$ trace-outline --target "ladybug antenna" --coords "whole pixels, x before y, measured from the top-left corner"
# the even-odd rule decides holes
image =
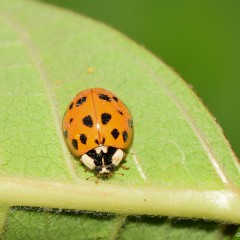
[[[123,176],[125,176],[123,175],[125,174],[116,172],[113,174],[117,174]]]
[[[97,175],[93,175],[85,179],[88,180],[92,178],[96,178],[96,181],[98,181],[99,177],[95,176]],[[114,175],[119,175],[124,176],[124,174],[122,173],[115,172]],[[109,175],[107,176],[109,177],[113,174]]]
[[[92,178],[98,178],[94,175],[91,176],[85,179],[88,180]]]

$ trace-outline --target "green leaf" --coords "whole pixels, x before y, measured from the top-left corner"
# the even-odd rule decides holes
[[[72,230],[77,228],[83,239],[105,238],[114,239],[122,232],[121,239],[128,239],[131,234],[127,226],[148,228],[148,224],[127,221],[125,231],[119,231],[125,223],[125,215],[138,214],[200,218],[240,223],[240,192],[239,163],[229,146],[219,127],[189,87],[184,83],[180,77],[154,56],[117,32],[101,24],[73,13],[37,2],[12,0],[0,2],[0,161],[0,179],[1,227],[4,231],[4,239],[33,239],[37,236],[43,240],[56,231],[55,238],[59,239],[69,235]],[[134,141],[125,162],[129,170],[118,169],[118,173],[124,173],[124,177],[117,174],[110,179],[96,183],[94,178],[85,180],[94,173],[85,172],[78,160],[71,156],[65,144],[61,131],[61,119],[71,99],[80,91],[92,87],[102,87],[114,92],[130,108],[134,122]],[[50,211],[51,208],[81,210],[125,214],[121,216],[101,214],[100,218],[85,212],[72,212]],[[12,208],[8,211],[11,206],[26,206],[26,208]],[[70,238],[79,239],[74,233]],[[41,229],[46,230],[40,236]],[[63,226],[60,232],[59,226]]]

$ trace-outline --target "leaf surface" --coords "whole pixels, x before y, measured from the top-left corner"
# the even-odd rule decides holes
[[[239,164],[220,128],[193,92],[176,73],[147,51],[119,33],[101,24],[76,14],[36,2],[11,0],[0,2],[0,120],[1,124],[0,135],[0,201],[3,205],[1,217],[4,223],[8,206],[25,206],[47,208],[58,208],[128,214],[142,214],[202,218],[240,223],[240,191]],[[86,178],[94,174],[90,172],[85,172],[79,161],[71,156],[65,144],[61,131],[61,119],[71,99],[80,91],[91,87],[102,87],[114,92],[130,108],[134,122],[134,141],[125,162],[129,170],[119,169],[118,173],[124,173],[124,177],[116,174],[110,179],[96,184],[94,179],[87,181]],[[99,237],[115,236],[124,223],[123,217],[108,217],[103,220],[110,227],[103,233],[99,232]],[[39,217],[38,212],[11,209],[6,227],[20,218],[28,220],[33,216]],[[94,217],[85,220],[85,214],[79,214],[84,218],[69,217],[77,226],[81,220],[97,228]],[[50,213],[45,212],[39,216],[45,225]]]

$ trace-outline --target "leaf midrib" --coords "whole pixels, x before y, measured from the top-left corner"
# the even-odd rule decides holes
[[[190,217],[203,217],[203,214],[213,219],[239,223],[240,219],[239,212],[240,198],[238,194],[230,190],[218,189],[220,190],[186,189],[166,188],[154,186],[125,186],[114,184],[97,184],[89,181],[80,186],[79,183],[70,183],[53,182],[10,177],[0,177],[0,181],[1,203],[13,206],[29,206],[71,209],[110,212],[121,214],[145,214]]]

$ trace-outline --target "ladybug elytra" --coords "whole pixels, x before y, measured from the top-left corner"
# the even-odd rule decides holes
[[[63,119],[63,132],[68,148],[74,156],[79,157],[81,162],[90,169],[94,171],[97,176],[104,177],[112,175],[115,169],[125,157],[125,150],[131,145],[133,136],[133,124],[131,115],[128,109],[113,93],[101,88],[95,88],[82,91],[76,95],[69,105]]]

